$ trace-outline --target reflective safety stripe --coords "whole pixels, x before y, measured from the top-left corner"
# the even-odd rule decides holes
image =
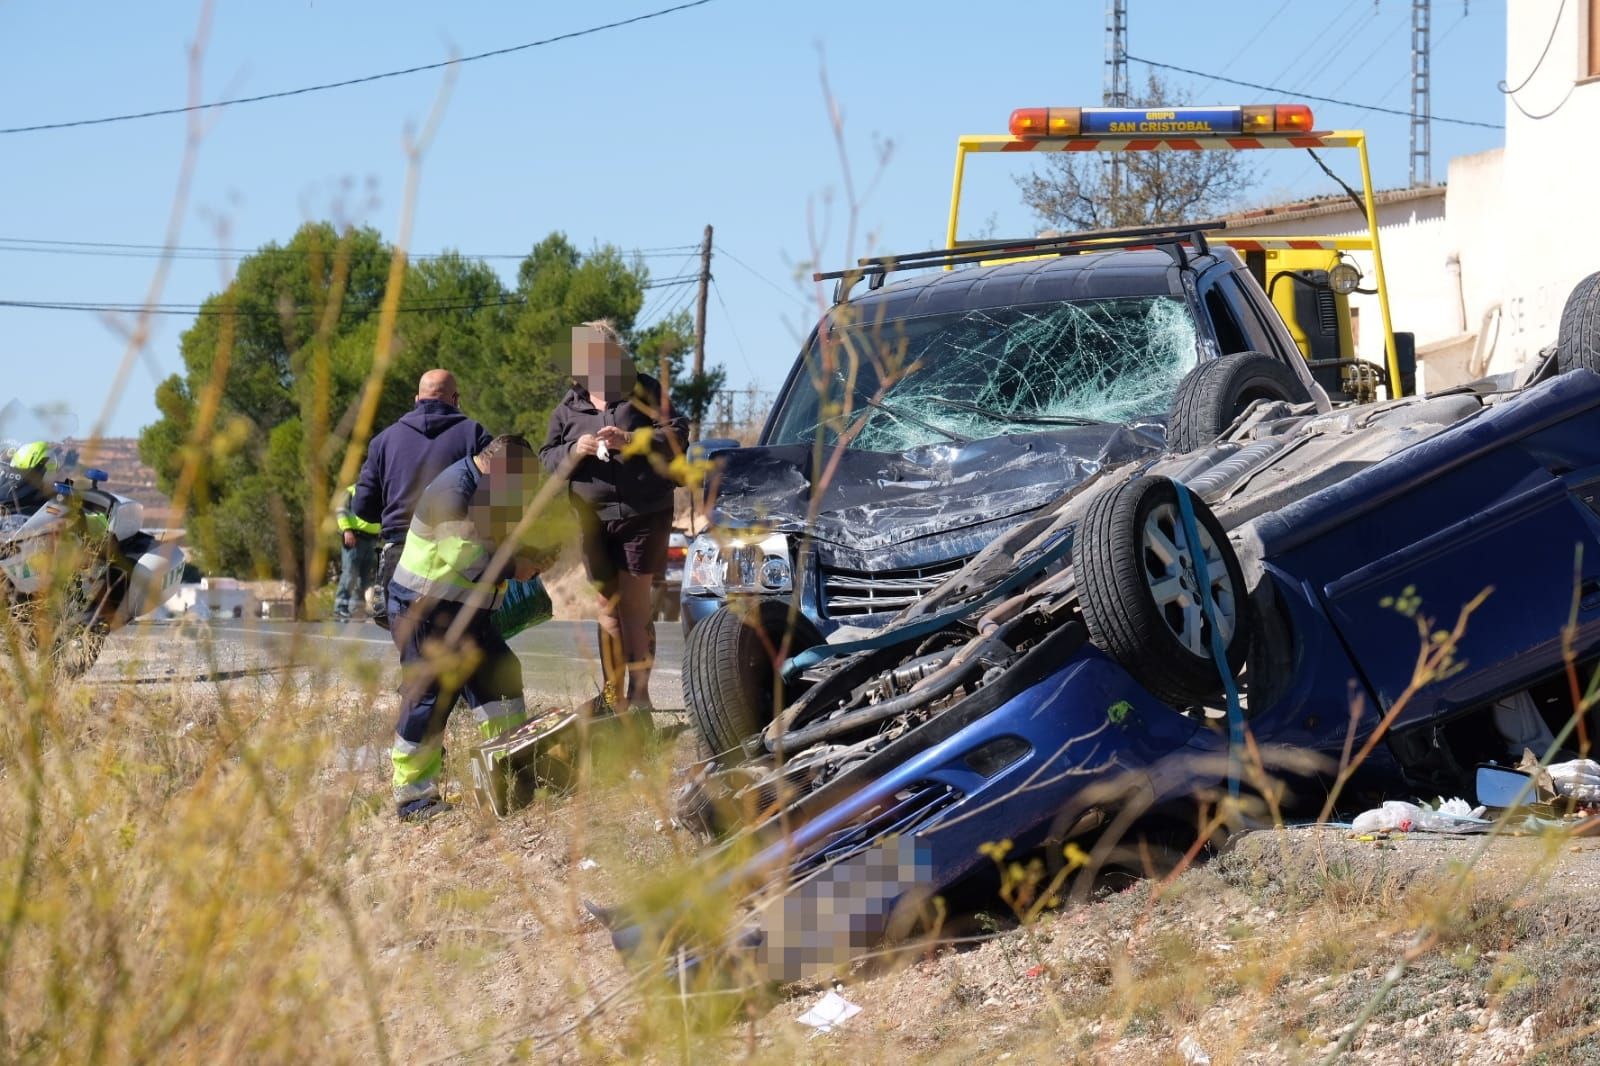
[[[492,739],[523,724],[526,720],[526,712],[525,703],[522,697],[514,697],[480,704],[472,710],[478,722],[480,734],[484,739]]]
[[[432,526],[417,518],[412,522],[395,575],[395,581],[420,595],[440,600],[464,602],[475,590],[491,556],[489,548],[473,536],[476,528],[468,521],[452,521]],[[495,598],[492,593],[485,606],[492,610]]]
[[[353,508],[355,485],[347,487],[344,504],[336,511],[337,526],[342,531],[352,531],[377,536],[382,532],[380,523],[365,521],[355,514]]]
[[[397,735],[391,754],[393,769],[392,782],[396,790],[397,798],[401,789],[430,786],[442,770],[443,747],[442,738],[416,742],[410,742]]]
[[[430,779],[426,781],[402,786],[396,785],[393,790],[393,798],[399,805],[423,799],[440,797],[436,780]]]
[[[342,531],[351,531],[376,536],[382,532],[380,523],[368,522],[361,519],[351,512],[341,510],[337,516],[337,526]]]

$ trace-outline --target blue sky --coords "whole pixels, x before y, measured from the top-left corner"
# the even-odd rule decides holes
[[[706,222],[716,225],[716,288],[708,318],[708,358],[725,366],[732,384],[776,388],[818,309],[814,286],[795,282],[796,263],[812,258],[811,224],[826,231],[822,258],[836,267],[850,254],[930,248],[942,235],[956,134],[1002,132],[1012,107],[1099,103],[1103,76],[1104,0],[959,2],[721,0],[657,20],[462,67],[423,172],[412,249],[519,255],[554,228],[584,247],[656,248],[697,243]],[[286,238],[306,218],[337,217],[396,233],[405,171],[403,132],[427,116],[442,78],[425,74],[213,112],[184,219],[183,244],[249,246]],[[589,0],[581,4],[329,0],[243,4],[221,0],[204,60],[205,99],[270,92],[488,50],[648,12],[667,0]],[[1204,4],[1130,0],[1130,53],[1254,82],[1405,110],[1409,84],[1409,0],[1299,0]],[[0,128],[173,106],[186,101],[186,52],[200,8],[189,2],[63,4],[18,0],[0,5]],[[183,118],[0,136],[0,238],[155,243],[163,238],[186,131]],[[106,403],[126,342],[115,326],[91,314],[0,307],[0,399],[67,407],[86,434]],[[1434,113],[1501,123],[1505,2],[1434,3]],[[0,300],[139,301],[155,267],[152,259],[0,251]],[[985,155],[970,166],[965,220],[1006,235],[1033,230],[1012,183],[1028,159]],[[161,320],[107,423],[111,435],[129,435],[154,418],[154,380],[182,368],[176,349],[185,319]],[[1365,126],[1380,187],[1406,184],[1408,119],[1314,103],[1319,128]],[[841,172],[818,77],[823,66],[846,119],[846,145],[859,189],[877,172],[876,144],[893,145],[861,212],[856,247],[846,248]],[[1301,153],[1262,153],[1257,201],[1334,191]],[[222,287],[226,262],[176,262],[161,299],[191,304]],[[1499,146],[1500,130],[1434,124],[1434,177],[1442,182],[1449,157]],[[1268,102],[1276,95],[1171,75],[1202,103]],[[647,260],[658,277],[693,268],[674,256]],[[648,317],[674,302],[668,289],[645,305]],[[1353,181],[1354,158],[1331,157]],[[495,261],[509,280],[516,260]]]

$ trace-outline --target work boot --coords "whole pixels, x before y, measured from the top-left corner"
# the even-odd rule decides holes
[[[398,819],[403,822],[420,823],[452,810],[451,804],[440,796],[434,795],[405,802],[397,803],[396,812]]]

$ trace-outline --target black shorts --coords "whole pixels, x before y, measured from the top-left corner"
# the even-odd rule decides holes
[[[603,590],[609,590],[619,573],[646,575],[659,579],[665,574],[671,525],[670,510],[615,520],[600,519],[586,508],[578,508],[583,556],[588,577]]]

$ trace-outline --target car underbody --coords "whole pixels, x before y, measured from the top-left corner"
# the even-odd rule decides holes
[[[793,699],[761,733],[709,763],[684,807],[711,834],[725,838],[707,861],[751,903],[745,942],[772,978],[812,974],[924,919],[932,896],[992,867],[990,844],[1032,850],[1060,869],[1064,843],[1082,841],[1093,866],[1115,861],[1129,828],[1167,816],[1185,820],[1192,840],[1195,807],[1241,791],[1263,819],[1314,815],[1329,802],[1328,784],[1353,747],[1393,731],[1344,782],[1338,805],[1363,804],[1404,782],[1463,785],[1441,731],[1494,737],[1491,709],[1541,689],[1571,654],[1592,655],[1600,625],[1584,611],[1562,645],[1576,577],[1581,592],[1600,580],[1600,376],[1583,370],[1520,388],[1490,381],[1449,393],[1318,413],[1313,406],[1259,400],[1216,442],[1187,454],[1155,453],[1093,474],[982,549],[962,568],[881,630],[843,631],[788,662]],[[1177,643],[1133,654],[1106,635],[1086,568],[1102,565],[1086,545],[1120,510],[1137,516],[1149,588]],[[1229,701],[1215,671],[1203,685],[1172,671],[1173,650],[1187,644],[1204,663],[1212,627],[1230,641],[1240,689],[1234,708],[1250,757],[1229,740]],[[1188,574],[1212,574],[1210,602],[1163,565],[1161,543],[1196,554],[1195,531],[1207,563]],[[1417,682],[1418,651],[1474,611],[1457,636],[1451,668]],[[1186,540],[1173,501],[1187,492],[1202,520]]]

